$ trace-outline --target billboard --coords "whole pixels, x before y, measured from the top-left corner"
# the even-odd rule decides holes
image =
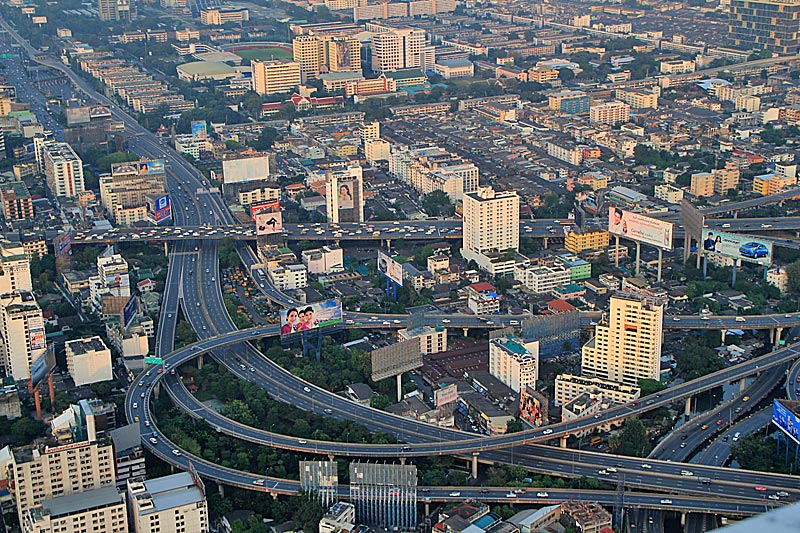
[[[379,250],[377,262],[379,272],[386,276],[400,286],[403,286],[403,270],[402,265],[386,254],[382,251]]]
[[[520,391],[519,418],[533,427],[539,427],[546,424],[548,420],[548,407],[547,398],[540,393],[528,386]]]
[[[280,315],[281,335],[286,335],[333,325],[338,324],[342,322],[342,307],[341,300],[337,299],[328,300],[301,306],[296,308],[289,308],[281,310]]]
[[[670,222],[659,220],[641,214],[628,211],[612,206],[609,210],[609,226],[608,231],[612,234],[667,250],[671,250],[673,245],[672,241],[674,224]]]
[[[200,139],[207,139],[207,126],[206,121],[202,120],[196,121],[191,121],[191,133],[195,138]]]
[[[372,368],[372,380],[377,382],[383,379],[399,375],[405,372],[422,367],[423,361],[421,350],[420,337],[414,337],[414,338],[388,346],[380,348],[371,352]]]
[[[150,221],[155,224],[159,225],[171,219],[171,202],[169,194],[165,194],[154,197],[148,201],[150,208]]]
[[[280,212],[280,200],[271,200],[269,201],[263,202],[255,204],[251,204],[250,208],[251,214],[251,218],[255,223],[256,215],[262,212],[266,212],[271,213]]]
[[[758,237],[720,232],[709,230],[704,230],[701,246],[704,253],[709,254],[718,254],[727,257],[766,266],[770,265],[772,261],[772,242],[768,240]]]
[[[151,161],[142,161],[138,163],[138,173],[141,175],[165,174],[165,165],[164,160],[153,160]]]
[[[131,297],[123,309],[123,322],[125,328],[129,327],[135,318],[138,312],[138,301],[136,296],[131,296]]]
[[[224,184],[245,183],[256,181],[267,181],[270,175],[269,156],[261,156],[259,157],[254,157],[235,159],[223,160],[222,165]]]
[[[45,331],[44,327],[38,327],[34,328],[29,328],[29,334],[31,350],[32,351],[38,350],[46,348],[46,342]]]
[[[71,232],[67,231],[62,234],[57,238],[56,242],[59,255],[63,256],[71,254]]]
[[[256,234],[257,236],[274,234],[282,232],[282,214],[279,212],[265,212],[261,211],[256,216]]]
[[[800,421],[795,413],[790,410],[788,406],[781,402],[786,402],[773,399],[772,422],[796,443],[800,445],[800,440],[798,436],[798,428],[800,428]],[[798,402],[791,402],[796,404]]]
[[[454,403],[458,398],[457,385],[454,383],[434,391],[434,403],[437,408],[447,404]]]
[[[144,359],[144,363],[147,364],[160,365],[163,363],[163,359],[159,357],[153,356],[146,356]]]
[[[35,389],[55,368],[57,364],[55,354],[55,345],[51,345],[44,353],[32,362],[30,372],[32,389]]]

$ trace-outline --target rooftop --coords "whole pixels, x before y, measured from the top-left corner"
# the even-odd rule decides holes
[[[123,499],[114,486],[108,486],[100,488],[46,500],[41,503],[41,507],[49,513],[51,517],[62,516],[104,507],[123,502]]]

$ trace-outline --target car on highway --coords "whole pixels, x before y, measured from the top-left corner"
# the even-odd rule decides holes
[[[303,388],[304,392],[309,393],[311,393],[311,389],[307,386],[306,386]]]
[[[768,489],[764,486],[756,486],[753,488],[757,491],[762,492],[764,492]]]
[[[780,497],[775,494],[772,494],[767,496],[767,498],[771,500],[776,500],[774,501],[780,500]]]
[[[302,445],[306,445],[308,442],[308,441],[304,439],[300,439],[299,441],[298,439],[298,444]]]
[[[328,415],[332,414],[333,411],[329,408],[325,408],[327,409],[324,409],[324,413]]]
[[[174,449],[171,452],[175,457],[183,455],[181,451],[177,449]]]
[[[722,419],[718,419],[716,423],[716,425],[721,426],[723,424],[723,420]]]
[[[257,479],[252,482],[253,485],[262,486],[266,485],[265,484],[265,480],[263,479]]]
[[[788,497],[789,495],[789,493],[785,491],[780,491],[776,493],[777,496],[782,497]]]
[[[643,469],[652,469],[652,466],[648,464],[645,463],[641,465],[642,470]]]
[[[548,435],[553,433],[553,430],[548,428],[549,429],[545,429],[543,432],[544,435]]]
[[[153,445],[157,445],[158,443],[157,439],[154,437],[149,438],[149,440]]]
[[[700,428],[702,431],[703,429],[703,431],[708,429],[708,425],[707,424],[703,424]]]
[[[461,495],[461,493],[457,491],[455,491],[449,493],[449,497],[454,497],[454,498],[462,496]]]
[[[542,491],[543,492],[537,492],[536,496],[539,498],[548,498],[549,496],[550,495],[546,492]]]
[[[753,241],[753,242],[746,243],[740,246],[739,251],[740,255],[749,258],[756,259],[769,256],[769,249],[765,244]]]
[[[687,477],[694,476],[694,473],[691,471],[685,470],[681,470],[680,475],[683,476]]]
[[[750,400],[750,397],[748,396],[744,396],[742,400],[744,401],[742,402],[746,402]]]
[[[672,503],[673,503],[671,499],[661,499],[660,502],[661,504],[666,505],[672,505]]]
[[[517,496],[518,495],[513,492],[508,492],[505,497],[508,498],[516,498]]]

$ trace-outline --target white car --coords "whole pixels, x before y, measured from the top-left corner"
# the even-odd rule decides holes
[[[545,429],[543,432],[544,435],[548,435],[553,433],[553,430],[551,429]]]
[[[539,498],[548,498],[549,496],[550,495],[546,492],[537,492],[536,496]]]

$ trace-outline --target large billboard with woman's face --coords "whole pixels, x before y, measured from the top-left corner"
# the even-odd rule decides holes
[[[614,235],[651,245],[667,250],[671,250],[673,246],[672,240],[674,223],[664,221],[615,207],[611,207],[609,211],[609,232]]]
[[[337,299],[333,299],[320,302],[302,305],[298,307],[283,309],[280,313],[281,335],[287,335],[327,326],[338,324],[342,322],[342,308],[341,301]]]

